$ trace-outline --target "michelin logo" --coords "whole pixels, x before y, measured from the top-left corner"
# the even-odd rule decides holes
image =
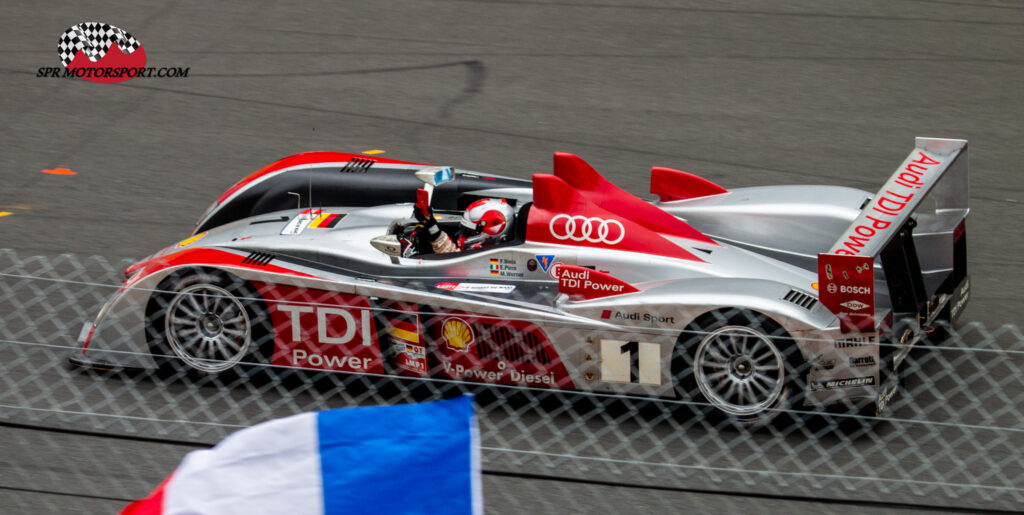
[[[810,386],[812,391],[840,389],[875,385],[875,376],[866,376],[864,377],[847,378],[813,382]]]

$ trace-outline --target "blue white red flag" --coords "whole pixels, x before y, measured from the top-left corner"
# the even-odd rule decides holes
[[[373,407],[360,407],[303,414],[267,422],[234,433],[212,449],[190,452],[178,467],[151,495],[126,507],[121,515],[179,514],[305,514],[376,513],[479,514],[483,512],[478,430],[471,396],[428,403]]]

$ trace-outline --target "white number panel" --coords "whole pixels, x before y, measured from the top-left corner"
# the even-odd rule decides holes
[[[615,340],[601,340],[601,377],[603,381],[634,384],[661,385],[660,345],[655,343]]]

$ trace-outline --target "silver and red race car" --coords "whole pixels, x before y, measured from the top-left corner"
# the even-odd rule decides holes
[[[232,186],[203,214],[189,238],[129,267],[120,290],[83,329],[72,362],[89,367],[167,369],[202,375],[222,374],[253,366],[431,378],[645,396],[705,404],[739,422],[767,421],[781,410],[841,406],[882,410],[896,391],[899,365],[930,324],[957,319],[968,298],[965,227],[968,177],[967,141],[918,137],[913,151],[877,193],[835,186],[777,186],[728,189],[683,171],[655,167],[649,185],[657,200],[645,201],[613,185],[576,155],[555,153],[553,174],[536,174],[528,180],[353,154],[316,151],[281,159]],[[516,212],[509,238],[494,245],[446,254],[429,253],[413,241],[419,226],[411,214],[418,190],[426,190],[439,227],[455,235],[463,209],[481,198],[503,198]]]

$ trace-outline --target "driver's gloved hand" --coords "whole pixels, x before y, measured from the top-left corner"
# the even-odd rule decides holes
[[[429,204],[429,197],[427,191],[420,188],[417,192],[417,201],[414,208],[414,216],[419,223],[426,229],[429,234],[429,240],[433,241],[440,235],[441,230],[437,223],[432,209]]]
[[[435,218],[432,210],[429,204],[429,196],[427,191],[420,188],[417,192],[417,201],[414,208],[414,216],[418,222],[422,225],[427,234],[427,239],[435,253],[446,253],[459,251],[449,236],[442,231]]]
[[[430,224],[436,225],[432,208],[429,205],[429,197],[425,189],[419,189],[417,192],[417,201],[414,207],[414,216],[417,221],[425,227],[426,227]]]

